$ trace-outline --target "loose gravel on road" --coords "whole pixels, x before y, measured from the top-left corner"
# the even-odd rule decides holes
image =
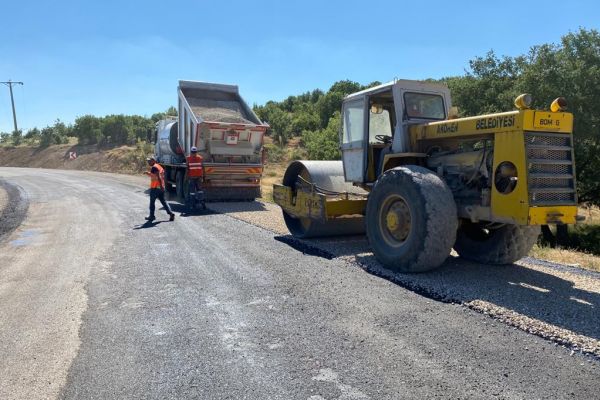
[[[252,203],[212,203],[208,206],[213,210],[279,234],[278,239],[304,252],[329,258],[337,258],[359,266],[369,272],[434,299],[450,303],[458,303],[501,321],[509,325],[566,347],[572,352],[580,352],[600,358],[600,273],[593,272],[546,262],[528,257],[512,265],[504,266],[494,266],[482,265],[451,256],[439,270],[421,274],[409,274],[395,273],[384,269],[374,257],[364,236],[343,237],[300,240],[292,237],[286,227],[279,206],[271,203],[256,202]]]

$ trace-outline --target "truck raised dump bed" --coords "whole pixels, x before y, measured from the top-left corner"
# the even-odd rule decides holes
[[[185,160],[193,146],[204,159],[204,179],[203,186],[207,200],[253,200],[261,195],[260,182],[264,166],[263,153],[263,138],[268,126],[260,120],[239,94],[238,86],[192,81],[179,81],[178,92],[178,117],[159,121],[157,125],[156,155],[158,161],[165,169],[167,188],[175,191],[181,199],[187,198],[187,169]]]

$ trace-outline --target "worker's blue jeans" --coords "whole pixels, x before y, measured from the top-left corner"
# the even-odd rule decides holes
[[[188,198],[186,204],[189,207],[194,207],[198,202],[202,202],[204,201],[202,185],[202,177],[194,177],[189,179],[188,194]],[[191,204],[193,200],[196,204]]]
[[[169,205],[165,200],[164,191],[159,188],[151,188],[150,191],[150,203],[149,207],[150,217],[155,217],[155,202],[157,198],[164,207],[166,212],[170,215],[173,214]]]

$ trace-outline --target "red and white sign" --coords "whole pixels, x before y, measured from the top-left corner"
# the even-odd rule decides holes
[[[229,145],[235,145],[238,143],[238,139],[239,135],[237,132],[228,132],[226,135],[226,144]]]
[[[76,152],[69,152],[69,160],[73,160],[77,158],[77,156]]]

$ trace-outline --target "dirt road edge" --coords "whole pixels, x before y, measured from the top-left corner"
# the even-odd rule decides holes
[[[14,230],[18,228],[26,217],[29,205],[29,200],[27,195],[22,188],[5,180],[0,178],[0,187],[6,191],[7,197],[6,204],[0,204],[0,242],[4,241]]]

